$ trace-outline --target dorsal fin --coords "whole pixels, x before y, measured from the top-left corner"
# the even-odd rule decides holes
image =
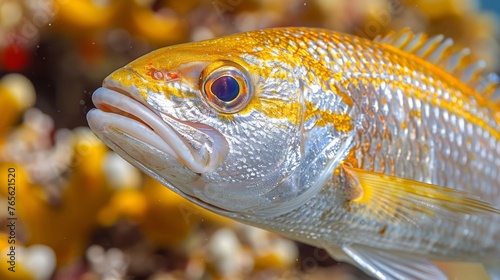
[[[460,80],[488,99],[500,106],[500,90],[499,86],[500,78],[494,73],[484,75],[485,62],[481,60],[477,61],[472,61],[469,48],[466,48],[457,50],[454,46],[452,38],[446,38],[442,35],[438,35],[431,37],[424,33],[413,33],[410,29],[406,28],[398,32],[391,32],[382,37],[378,36],[373,40],[379,43],[391,45],[404,51],[420,57],[440,67]]]

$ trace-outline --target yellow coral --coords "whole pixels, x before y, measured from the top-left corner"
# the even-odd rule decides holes
[[[192,213],[196,213],[191,204],[178,195],[170,191],[149,177],[145,181],[142,192],[146,201],[147,207],[144,213],[144,219],[140,222],[139,226],[150,241],[160,246],[173,247],[177,247],[187,237],[190,232],[200,221],[199,217],[191,217]]]
[[[111,226],[118,220],[122,218],[130,220],[136,222],[136,223],[140,221],[144,218],[146,210],[148,207],[146,199],[141,191],[134,189],[128,188],[116,192],[112,197],[106,207],[103,208],[99,213],[99,220],[101,225],[106,226]]]
[[[147,40],[158,45],[166,45],[185,41],[188,37],[188,30],[187,26],[179,14],[177,14],[175,10],[168,7],[164,7],[159,11],[155,11],[146,5],[139,5],[134,2],[130,11],[130,22],[134,31],[142,36]]]
[[[19,249],[21,245],[19,242],[15,245],[14,255],[18,254],[15,258],[14,263],[9,263],[12,261],[7,254],[12,254],[11,249],[12,244],[8,244],[8,235],[0,232],[0,279],[22,280],[26,280],[35,279],[34,275],[28,270],[24,266],[22,262],[19,258]]]
[[[53,1],[55,11],[57,11],[55,21],[60,22],[62,27],[72,26],[73,28],[67,29],[74,33],[74,28],[80,31],[77,34],[83,31],[87,31],[98,30],[106,27],[110,25],[116,17],[124,1],[117,0],[105,1],[79,0],[74,0],[72,1]]]
[[[43,244],[53,248],[59,265],[64,265],[82,255],[90,235],[97,225],[97,214],[99,210],[106,202],[110,195],[110,189],[106,187],[101,170],[98,168],[103,156],[103,152],[108,152],[99,141],[92,145],[87,140],[77,138],[75,145],[75,159],[71,174],[62,188],[60,197],[50,197],[43,186],[30,182],[26,173],[21,165],[4,163],[0,167],[0,176],[6,179],[5,173],[8,167],[16,167],[17,185],[16,189],[17,205],[16,209],[19,220],[25,227],[28,235],[27,244]],[[91,145],[84,149],[85,145]]]
[[[450,15],[457,16],[464,16],[474,10],[478,10],[478,2],[473,0],[406,0],[405,2],[408,6],[417,8],[430,19],[435,19]]]
[[[2,102],[0,102],[0,111],[2,115],[0,119],[0,146],[1,146],[3,138],[9,129],[18,119],[26,108],[34,105],[36,96],[33,86],[29,80],[20,74],[9,74],[0,79],[0,95]]]

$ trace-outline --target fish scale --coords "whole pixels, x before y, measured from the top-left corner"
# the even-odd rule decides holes
[[[405,104],[399,104],[398,109],[407,112],[414,110],[425,113],[419,118],[414,118],[403,117],[402,121],[414,123],[418,129],[415,133],[422,134],[420,146],[413,141],[414,147],[407,152],[429,150],[429,153],[434,160],[428,161],[417,158],[398,157],[385,153],[387,149],[381,152],[384,156],[393,157],[395,165],[405,165],[406,161],[418,162],[420,166],[408,166],[398,173],[393,173],[393,175],[406,177],[403,171],[412,168],[420,171],[413,175],[415,179],[453,188],[462,186],[465,191],[467,186],[476,185],[474,189],[479,196],[489,200],[493,203],[500,203],[500,173],[490,174],[484,174],[484,165],[500,171],[500,166],[492,159],[500,157],[498,150],[500,139],[490,135],[488,130],[474,124],[475,130],[466,129],[470,123],[465,117],[451,113],[432,104],[439,103],[439,99],[449,97],[444,101],[451,102],[456,101],[449,106],[459,105],[465,95],[450,84],[445,86],[442,82],[428,83],[429,79],[419,81],[418,85],[414,84],[422,76],[427,77],[432,75],[431,71],[424,69],[413,73],[411,79],[412,83],[401,83],[401,77],[406,76],[398,69],[404,69],[403,63],[408,63],[408,59],[402,59],[400,64],[395,58],[388,68],[384,72],[384,61],[380,61],[380,68],[369,70],[377,74],[370,79],[384,78],[389,86],[388,90],[374,89],[352,88],[348,90],[352,98],[359,100],[363,99],[372,103],[366,105],[359,101],[354,103],[365,105],[359,109],[363,115],[374,114],[369,119],[378,123],[380,117],[384,117],[379,125],[373,124],[377,128],[386,126],[396,129],[390,135],[390,139],[382,139],[376,136],[385,133],[382,131],[367,133],[359,129],[357,142],[355,150],[362,145],[375,146],[379,144],[386,146],[395,144],[397,140],[408,128],[402,128],[400,123],[385,123],[400,117],[394,111],[372,110],[375,102],[383,103],[382,99],[391,100],[397,95],[398,90],[406,92],[405,97],[409,99],[415,99],[415,91],[420,92],[418,96],[427,95],[431,98],[424,98],[420,108],[410,108]],[[457,136],[462,137],[468,141],[472,141],[472,145],[458,145],[459,139],[449,139],[453,136],[452,132],[457,128],[452,123],[444,121],[442,116],[451,114],[465,123],[465,127],[460,127]],[[469,114],[478,118],[491,119],[491,108],[480,108],[464,105],[464,109]],[[460,166],[452,157],[451,150],[458,151],[469,156],[470,161]],[[471,170],[467,173],[473,175],[466,181],[453,175],[453,170],[463,170],[463,166],[470,166]],[[377,153],[358,153],[357,160],[362,163],[377,158]],[[436,174],[424,176],[419,175],[427,170],[429,165],[437,167]],[[495,156],[487,158],[473,149],[490,150]],[[500,127],[493,119],[492,126],[489,130],[500,131]],[[380,172],[382,163],[378,166],[363,166]],[[406,68],[416,69],[420,68],[415,62],[410,64]],[[372,96],[354,96],[364,92],[371,92]],[[469,104],[475,104],[473,97],[468,96]],[[484,147],[484,143],[496,143],[490,147]],[[369,79],[362,84],[371,84]],[[353,71],[348,68],[342,71]],[[490,141],[489,137],[493,137],[494,141]],[[372,65],[365,65],[369,69]],[[481,182],[480,187],[475,184]],[[438,126],[441,131],[436,131]],[[435,136],[436,132],[441,134]],[[391,86],[394,82],[395,86]]]
[[[482,262],[492,276],[498,277],[497,267],[500,263],[500,124],[500,105],[496,99],[498,77],[492,75],[480,76],[484,63],[467,62],[468,50],[453,50],[452,41],[441,36],[431,37],[404,30],[373,41],[321,29],[295,28],[277,28],[237,34],[222,38],[159,49],[136,60],[111,74],[93,96],[97,109],[88,113],[89,124],[97,136],[127,160],[190,201],[217,213],[326,249],[337,259],[351,262],[372,276],[381,279],[443,279],[447,278],[430,260]],[[233,81],[231,89],[206,87],[221,77]],[[217,95],[238,97],[233,100],[220,100]]]

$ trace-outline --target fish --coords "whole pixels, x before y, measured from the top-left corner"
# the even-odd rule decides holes
[[[372,40],[319,28],[283,27],[244,32],[214,39],[160,48],[139,58],[110,74],[92,96],[95,107],[87,115],[88,125],[104,143],[129,162],[188,200],[213,212],[326,250],[334,259],[351,263],[376,279],[448,279],[436,265],[434,261],[482,263],[493,280],[500,276],[500,107],[497,75],[484,73],[485,62],[472,60],[470,50],[460,48],[442,35],[430,36],[405,29]]]

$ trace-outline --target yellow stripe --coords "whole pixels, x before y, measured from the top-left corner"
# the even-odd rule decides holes
[[[305,119],[308,120],[314,117],[318,118],[315,125],[320,126],[324,126],[328,124],[333,124],[333,125],[337,131],[346,132],[350,132],[353,128],[352,119],[349,115],[345,114],[338,114],[328,110],[321,110],[316,108],[315,104],[310,102],[306,102],[306,114]]]

